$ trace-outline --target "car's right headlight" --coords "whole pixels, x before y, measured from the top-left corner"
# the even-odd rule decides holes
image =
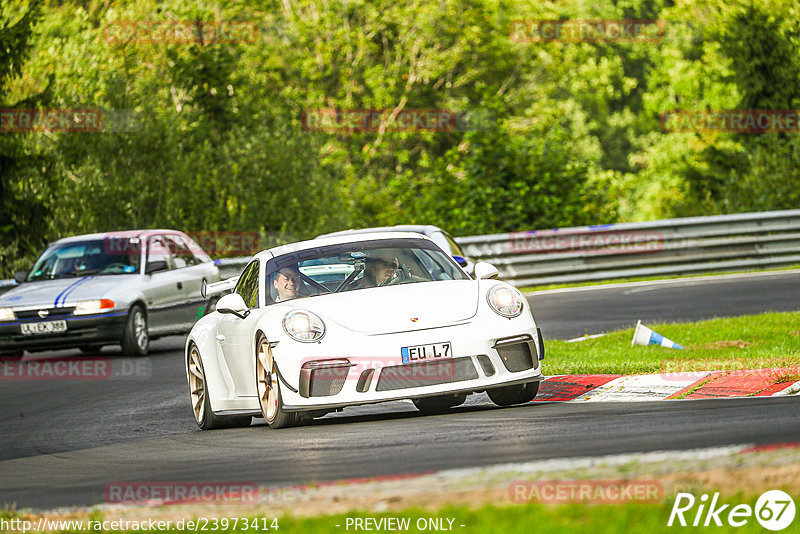
[[[315,314],[311,312],[303,310],[293,310],[286,314],[283,319],[283,328],[288,335],[297,341],[304,342],[318,342],[325,334],[325,325],[321,318]]]
[[[503,285],[496,285],[487,292],[487,299],[490,306],[496,313],[504,317],[511,318],[515,317],[521,314],[523,309],[523,300],[517,291]]]
[[[13,320],[15,319],[15,315],[12,309],[13,308],[0,308],[0,321],[8,321]]]

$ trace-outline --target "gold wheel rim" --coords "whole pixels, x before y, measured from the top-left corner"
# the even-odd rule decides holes
[[[274,360],[270,346],[266,340],[262,340],[258,346],[256,368],[258,395],[262,414],[268,422],[273,421],[277,415],[279,395],[277,374],[275,368]]]
[[[197,349],[194,345],[191,350],[188,364],[189,374],[189,384],[191,400],[195,419],[198,424],[202,424],[205,414],[205,398],[206,394],[205,387],[205,380],[201,360]]]

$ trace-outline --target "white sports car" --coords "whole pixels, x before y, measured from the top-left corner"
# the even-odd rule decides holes
[[[417,233],[382,232],[319,239],[281,246],[257,253],[236,280],[235,291],[219,299],[215,311],[196,322],[187,339],[185,350],[187,380],[196,423],[203,429],[250,424],[252,416],[262,416],[272,428],[284,427],[349,406],[410,398],[421,412],[441,412],[458,405],[471,393],[486,391],[493,402],[502,406],[529,402],[536,396],[542,376],[543,340],[527,302],[517,289],[496,279],[498,271],[488,263],[477,263],[474,280],[430,239]],[[230,290],[232,279],[204,287],[205,294]]]

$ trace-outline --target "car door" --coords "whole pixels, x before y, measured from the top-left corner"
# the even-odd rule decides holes
[[[148,310],[148,322],[151,335],[163,335],[180,331],[182,319],[178,303],[184,300],[183,284],[180,275],[175,269],[175,265],[165,237],[161,235],[154,235],[147,238],[145,268],[143,290]],[[148,266],[159,266],[158,270],[147,273]]]
[[[255,365],[254,354],[252,350],[255,324],[258,314],[252,312],[244,319],[239,318],[233,314],[222,314],[217,329],[217,339],[234,382],[235,394],[241,396],[256,396],[254,371]],[[254,260],[245,267],[234,291],[241,295],[250,310],[256,310],[259,306],[259,260]]]
[[[201,286],[204,279],[208,282],[215,282],[214,278],[209,276],[209,266],[202,263],[193,253],[189,245],[180,234],[166,234],[165,241],[173,259],[176,275],[179,279],[180,284],[179,294],[175,293],[175,310],[176,320],[185,330],[189,330],[194,323],[204,314],[206,302],[200,294]]]

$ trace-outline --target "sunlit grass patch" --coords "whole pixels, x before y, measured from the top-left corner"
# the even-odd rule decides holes
[[[707,370],[784,369],[782,376],[787,382],[800,373],[800,335],[795,334],[800,323],[800,312],[785,312],[708,320],[692,323],[647,324],[655,331],[685,347],[685,349],[670,349],[657,346],[630,346],[634,329],[611,332],[605,336],[572,343],[555,340],[546,340],[547,356],[544,362],[545,374],[634,374],[701,371]]]

